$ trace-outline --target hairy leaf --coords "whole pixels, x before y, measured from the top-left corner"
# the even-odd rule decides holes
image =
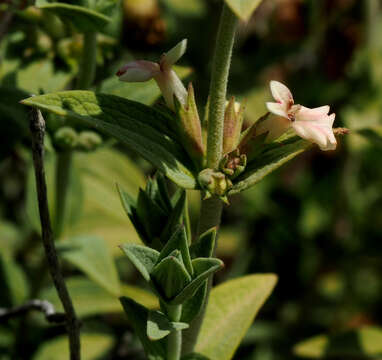
[[[177,331],[186,329],[189,327],[188,324],[181,322],[171,322],[162,312],[156,311],[150,311],[149,313],[147,325],[147,335],[149,339],[154,341],[159,340],[167,336],[173,331]]]

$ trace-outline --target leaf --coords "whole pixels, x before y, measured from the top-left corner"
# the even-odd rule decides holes
[[[210,359],[203,355],[198,353],[191,353],[184,356],[182,356],[181,360],[210,360]]]
[[[156,311],[150,311],[148,316],[147,327],[147,335],[149,339],[154,341],[159,340],[165,337],[172,332],[186,329],[189,327],[188,324],[180,322],[171,322],[162,312]]]
[[[120,296],[120,284],[115,264],[113,258],[106,245],[104,240],[95,236],[88,236],[84,235],[67,239],[62,243],[70,248],[62,253],[62,257],[73,265],[81,270],[94,281],[111,293],[117,296]]]
[[[102,358],[106,358],[106,356],[113,346],[114,340],[111,335],[101,334],[85,334],[81,333],[81,359],[86,360],[92,360]],[[69,349],[68,336],[60,336],[41,345],[32,360],[66,360],[70,358]]]
[[[122,244],[121,247],[122,251],[126,254],[130,261],[134,264],[137,269],[142,275],[146,281],[150,281],[150,275],[159,257],[159,252],[155,250],[148,247],[139,245],[131,244]]]
[[[250,275],[228,281],[214,288],[211,293],[205,316],[198,339],[195,350],[213,360],[227,360],[231,359],[236,349],[253,321],[254,318],[272,291],[278,278],[272,274],[261,274],[259,275]]]
[[[205,232],[199,236],[199,239],[190,246],[190,251],[193,257],[197,257],[206,258],[212,257],[213,252],[215,247],[216,233],[216,227],[213,227]]]
[[[0,252],[0,280],[3,286],[2,291],[2,295],[0,299],[0,305],[5,306],[12,306],[20,305],[28,296],[29,292],[29,288],[27,280],[24,272],[21,267],[14,261],[12,256],[6,252]]]
[[[191,261],[194,269],[195,274],[195,278],[169,303],[174,304],[181,304],[194,295],[196,291],[203,283],[209,276],[221,269],[224,265],[222,261],[218,259],[210,258],[198,258]]]
[[[36,107],[63,116],[69,116],[80,120],[116,138],[150,162],[177,184],[183,188],[196,188],[196,180],[191,170],[187,156],[179,144],[155,129],[153,124],[169,121],[161,112],[141,104],[115,96],[95,93],[88,91],[66,91],[57,93],[33,97],[23,100],[23,104]]]
[[[382,356],[382,328],[371,326],[361,328],[331,335],[318,335],[298,343],[294,348],[294,352],[297,356],[311,358],[329,358],[333,357],[344,358],[352,357],[357,358],[368,358]]]
[[[165,344],[161,341],[151,341],[147,336],[146,331],[148,316],[149,311],[144,307],[133,300],[129,298],[125,297],[121,297],[120,300],[129,320],[142,343],[149,360],[164,360],[166,357],[166,353]]]
[[[200,312],[204,303],[206,295],[207,289],[207,281],[203,284],[205,285],[200,286],[193,296],[187,300],[182,304],[182,308],[181,321],[186,323],[190,323]]]
[[[161,95],[160,89],[159,89],[154,80],[146,81],[148,82],[130,83],[120,81],[118,77],[114,75],[110,78],[106,79],[102,84],[100,90],[102,93],[120,96],[131,100],[139,102],[146,105],[153,105],[154,103]],[[191,68],[187,67],[174,66],[174,69],[181,80],[187,77],[191,74]]]
[[[236,15],[237,16],[243,21],[248,21],[252,14],[260,4],[263,0],[225,0],[226,3]]]
[[[162,250],[158,259],[158,262],[171,254],[174,250],[178,250],[181,252],[183,263],[186,269],[191,276],[193,275],[193,269],[189,252],[186,234],[185,230],[183,226],[179,226]]]
[[[66,279],[66,283],[78,316],[82,318],[85,317],[109,313],[122,313],[123,309],[118,299],[118,297],[114,296],[95,283],[84,277],[80,276],[77,276]],[[121,285],[121,295],[133,298],[142,305],[150,309],[154,309],[160,307],[157,298],[151,293],[139,287],[130,285]],[[52,303],[57,311],[63,311],[62,305],[57,295],[57,292],[54,286],[47,287],[39,295],[40,298],[45,299]]]
[[[159,262],[154,268],[151,274],[151,278],[160,295],[164,295],[166,301],[171,299],[178,295],[185,287],[191,280],[191,276],[190,276],[182,263],[177,258],[177,254],[181,254],[176,250],[170,254],[170,255]]]
[[[231,195],[241,192],[254,185],[264,178],[266,176],[277,169],[284,164],[306,150],[311,147],[311,143],[296,136],[295,137],[287,139],[278,143],[270,144],[268,150],[258,156],[258,158],[250,163],[243,174],[238,179],[228,194]]]
[[[63,19],[66,23],[68,21],[73,23],[73,24],[78,30],[82,32],[95,31],[100,31],[110,22],[110,18],[100,13],[90,9],[81,6],[73,5],[62,3],[55,3],[51,4],[45,4],[38,7],[52,12]]]

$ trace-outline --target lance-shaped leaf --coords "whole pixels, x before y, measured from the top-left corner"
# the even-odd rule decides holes
[[[187,204],[186,199],[186,192],[182,191],[181,195],[176,203],[174,208],[171,213],[168,219],[166,226],[163,231],[161,235],[161,242],[165,244],[172,235],[181,224],[182,224]]]
[[[221,269],[224,265],[222,261],[218,259],[212,258],[198,258],[191,261],[194,269],[194,274],[195,278],[169,303],[174,304],[181,304],[194,295],[197,290],[209,276]]]
[[[260,274],[258,275],[250,275],[228,281],[214,288],[211,293],[206,312],[195,349],[198,352],[212,359],[229,360],[233,358],[233,354],[252,323],[254,318],[274,288],[277,278],[274,274]]]
[[[301,153],[308,149],[311,145],[311,143],[296,136],[294,137],[271,145],[255,160],[248,165],[244,173],[240,175],[233,187],[229,192],[229,196],[240,192],[254,185],[264,178],[264,177]]]
[[[142,275],[146,281],[150,281],[150,275],[159,257],[159,252],[155,250],[148,247],[139,245],[131,244],[124,244],[120,246],[120,247],[137,269]]]
[[[148,316],[147,327],[147,335],[150,340],[154,341],[159,340],[165,337],[174,331],[178,331],[186,329],[190,326],[183,322],[171,322],[162,312],[156,311],[150,311]]]
[[[147,355],[150,360],[162,360],[166,359],[166,351],[165,342],[159,341],[151,341],[147,336],[147,323],[149,314],[149,310],[143,306],[137,303],[133,300],[129,298],[125,297],[121,297],[120,300],[129,320],[140,340],[144,348]]]
[[[162,232],[163,225],[166,221],[167,216],[165,212],[150,198],[146,192],[141,189],[140,188],[139,192],[137,204],[137,213],[140,220],[143,224],[148,235],[150,240]]]
[[[183,303],[182,304],[182,308],[181,321],[186,323],[190,323],[200,312],[203,306],[206,297],[207,289],[207,281],[205,281],[203,285],[201,285],[195,293],[194,296],[191,297]]]
[[[84,122],[117,139],[135,151],[155,166],[178,185],[184,188],[196,188],[196,180],[192,172],[192,166],[187,156],[180,145],[170,138],[157,130],[153,124],[164,123],[168,120],[163,114],[154,109],[136,102],[111,95],[97,94],[90,91],[67,91],[32,97],[22,101],[23,104],[36,107],[62,116],[72,117]]]
[[[75,27],[81,32],[94,31],[100,31],[110,22],[110,18],[100,13],[90,9],[80,6],[61,3],[44,4],[38,7],[52,12],[66,21],[72,22]]]
[[[140,220],[137,213],[136,206],[136,201],[125,191],[122,188],[119,184],[117,184],[118,194],[119,192],[121,202],[124,209],[134,227],[142,241],[146,244],[149,243],[149,238],[144,226]]]
[[[263,0],[224,0],[231,9],[240,19],[244,21],[248,21],[252,14],[260,4]]]
[[[156,289],[166,301],[172,299],[182,291],[191,281],[191,277],[184,266],[181,261],[180,252],[176,250],[170,254],[170,255],[159,262],[153,269],[151,273],[151,279],[154,284]]]
[[[191,83],[190,82],[188,89],[187,103],[183,106],[175,96],[175,102],[176,112],[179,118],[178,127],[178,132],[187,151],[196,164],[200,166],[204,155],[204,149],[202,137],[201,124],[195,100],[194,91]]]
[[[190,246],[190,251],[191,255],[195,258],[199,257],[204,258],[208,258],[212,256],[215,245],[215,244],[217,229],[218,228],[214,227],[205,232],[199,236],[199,239]]]
[[[240,106],[240,108],[236,110],[236,105],[235,98],[232,96],[226,107],[224,118],[224,125],[223,148],[223,154],[227,154],[234,150],[237,146],[239,142],[242,127],[244,111],[244,106]]]
[[[167,188],[166,181],[164,177],[161,173],[157,172],[155,176],[158,187],[158,191],[160,195],[161,201],[164,205],[166,211],[169,212],[173,209],[172,208],[171,199]]]
[[[187,238],[185,230],[183,226],[178,226],[178,227],[166,244],[160,253],[158,260],[159,263],[163,259],[171,254],[175,250],[179,250],[181,254],[182,260],[185,267],[189,274],[192,276],[194,271],[192,266],[191,261],[188,245]]]

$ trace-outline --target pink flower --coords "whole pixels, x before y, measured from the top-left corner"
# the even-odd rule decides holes
[[[176,96],[180,103],[184,105],[186,104],[187,96],[187,91],[181,81],[172,68],[172,67],[180,58],[185,53],[187,45],[187,41],[185,38],[169,51],[161,56],[159,63],[143,60],[133,61],[126,64],[118,70],[117,75],[121,81],[132,82],[142,82],[147,81],[153,78],[156,82],[162,93],[168,107],[175,111],[174,100],[174,96]]]
[[[270,86],[272,94],[276,102],[267,102],[266,104],[269,111],[277,117],[270,117],[259,125],[259,133],[269,132],[267,139],[272,140],[276,139],[291,127],[301,137],[318,145],[321,150],[334,150],[337,143],[332,128],[335,118],[335,114],[329,115],[330,106],[324,106],[312,109],[299,105],[295,105],[292,93],[286,86],[279,82],[275,81],[271,81]]]

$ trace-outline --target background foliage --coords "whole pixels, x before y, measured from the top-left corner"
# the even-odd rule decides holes
[[[266,112],[264,102],[270,99],[268,81],[275,78],[288,84],[298,102],[310,107],[329,104],[337,115],[336,126],[351,127],[351,135],[343,139],[335,152],[324,152],[314,149],[298,157],[248,191],[232,197],[230,207],[225,207],[218,256],[224,260],[227,268],[216,275],[216,283],[250,273],[274,272],[279,276],[278,285],[246,336],[234,358],[248,360],[298,359],[299,355],[312,357],[363,358],[365,352],[373,355],[382,353],[363,339],[378,338],[381,315],[382,287],[380,254],[382,227],[382,171],[379,165],[382,151],[381,86],[382,59],[381,14],[372,7],[379,1],[331,0],[264,0],[249,21],[241,24],[231,70],[229,93],[247,101],[246,126]],[[68,89],[76,77],[82,45],[79,24],[59,21],[45,1],[37,1],[37,7],[27,7],[27,1],[20,1],[0,11],[4,20],[10,12],[10,20],[1,28],[0,99],[1,120],[0,125],[0,307],[10,307],[33,297],[46,298],[59,307],[58,301],[46,271],[38,238],[39,225],[31,167],[30,143],[27,126],[27,109],[17,103],[30,95]],[[140,242],[121,206],[114,183],[119,184],[134,197],[153,170],[147,161],[104,137],[102,145],[96,151],[75,153],[66,232],[59,243],[69,287],[83,324],[84,359],[141,358],[142,352],[127,323],[117,299],[118,295],[134,296],[149,308],[157,306],[155,299],[141,287],[142,282],[117,246],[125,242]],[[158,59],[161,53],[184,37],[189,39],[187,54],[182,58],[181,76],[193,81],[200,108],[208,90],[213,40],[218,19],[219,1],[187,0],[125,0],[115,8],[111,1],[82,1],[102,14],[85,26],[100,27],[108,16],[112,19],[98,36],[97,75],[94,89],[151,104],[159,97],[154,84],[127,84],[118,82],[114,74],[121,64],[133,58]],[[0,359],[50,359],[52,354],[64,354],[67,348],[63,327],[48,325],[40,314],[33,314],[0,325]],[[336,333],[346,331],[344,339],[331,346],[322,346],[323,338],[294,347],[296,343],[322,333]],[[53,195],[55,152],[48,145],[47,166],[53,213],[54,205]],[[192,190],[188,194],[193,228],[198,214],[199,200]],[[54,136],[62,121],[59,117],[49,116],[48,128],[54,147]],[[352,348],[341,346],[337,343],[353,343]],[[69,247],[79,248],[77,252],[66,252]],[[360,333],[357,328],[371,325]],[[97,257],[97,263],[85,261]]]

